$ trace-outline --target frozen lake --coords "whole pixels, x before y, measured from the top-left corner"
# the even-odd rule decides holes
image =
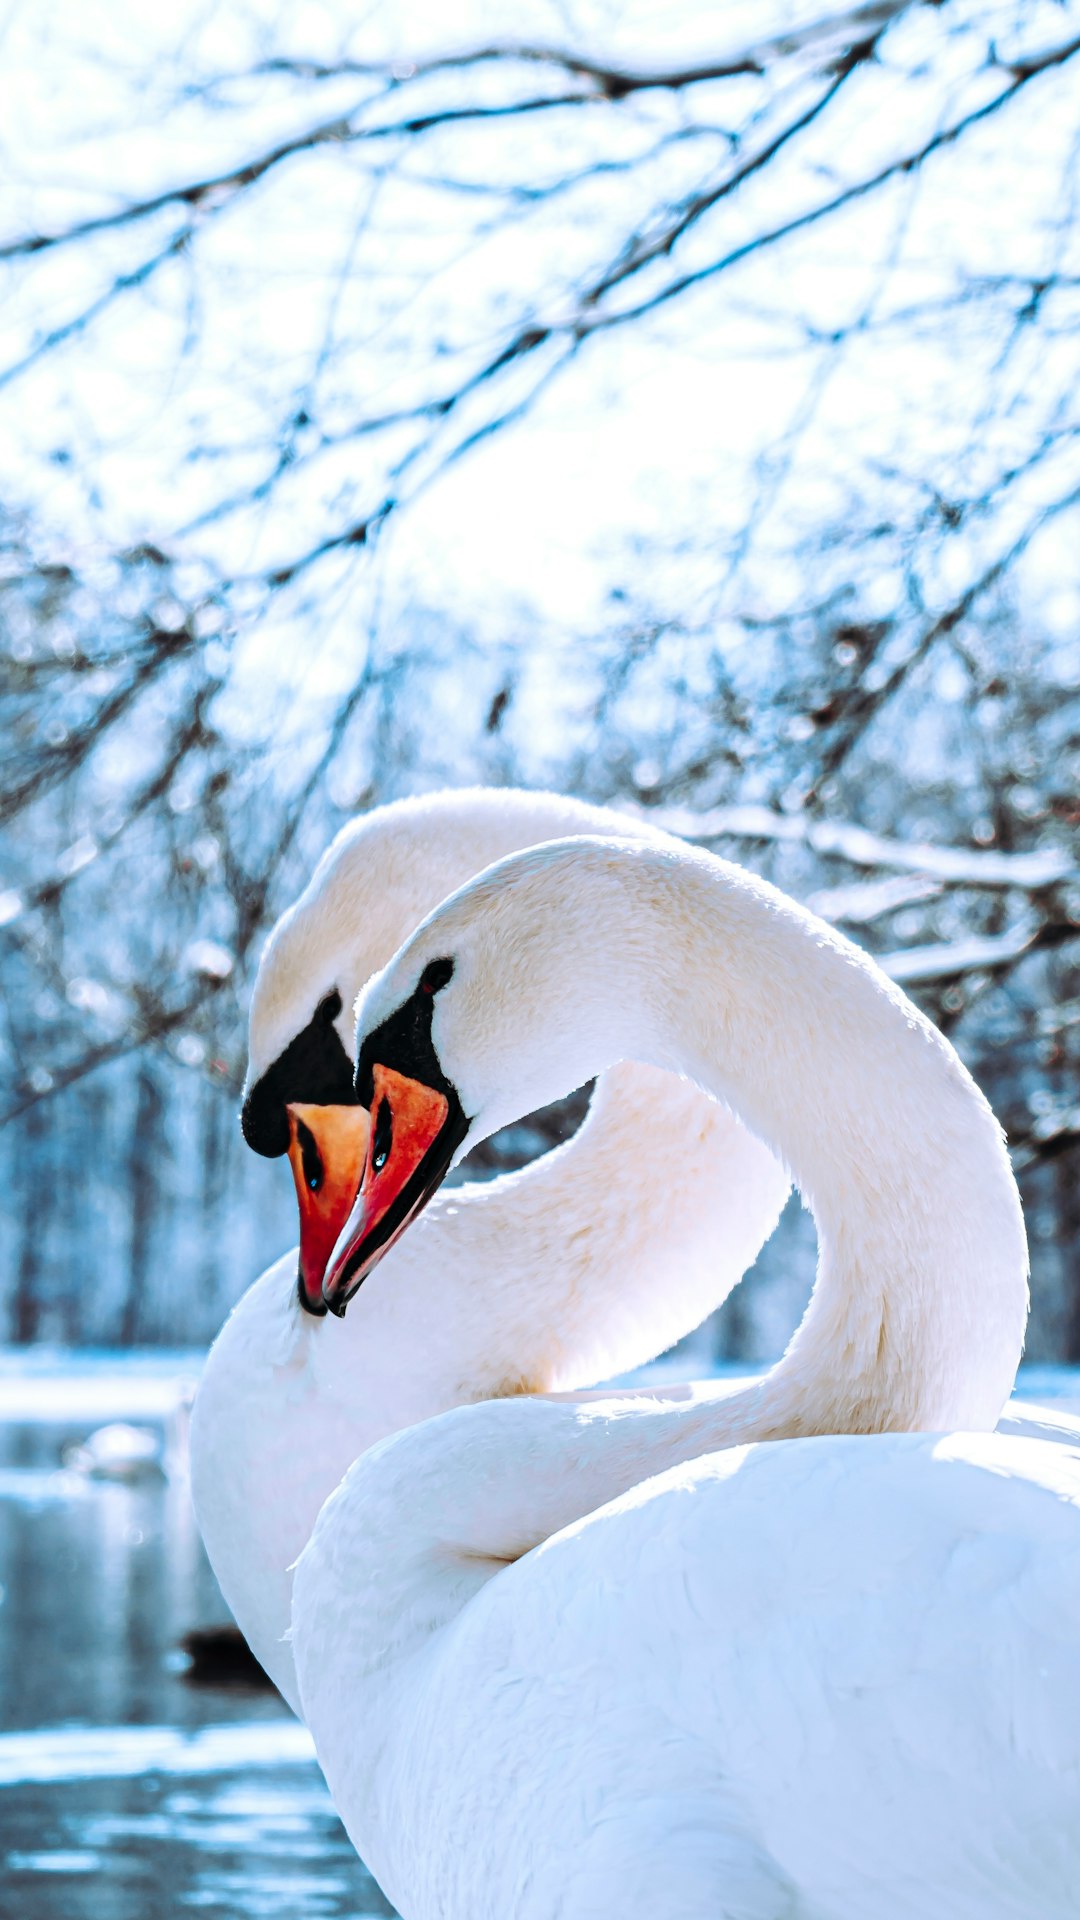
[[[0,1911],[27,1920],[222,1920],[327,1920],[393,1913],[354,1854],[333,1812],[306,1734],[273,1692],[241,1684],[192,1684],[178,1649],[185,1633],[223,1620],[225,1612],[197,1538],[182,1470],[178,1405],[202,1362],[199,1355],[63,1357],[0,1351]],[[94,1478],[72,1463],[71,1450],[104,1422],[119,1418],[151,1429],[173,1471],[126,1484]],[[1052,1399],[1080,1412],[1080,1374],[1039,1370],[1022,1377],[1023,1397]]]

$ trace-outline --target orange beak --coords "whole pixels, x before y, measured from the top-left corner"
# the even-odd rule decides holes
[[[363,1181],[323,1278],[322,1297],[326,1307],[339,1316],[367,1274],[415,1217],[442,1180],[468,1125],[459,1108],[452,1113],[448,1095],[378,1063],[372,1068],[373,1088],[370,1112],[370,1138]]]
[[[367,1110],[360,1106],[328,1106],[291,1103],[287,1107],[289,1130],[288,1154],[296,1188],[300,1220],[299,1293],[301,1303],[311,1314],[325,1314],[322,1285],[326,1264],[351,1210],[364,1170],[370,1122]]]

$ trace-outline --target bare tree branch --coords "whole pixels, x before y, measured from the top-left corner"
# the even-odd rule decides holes
[[[1074,58],[1080,50],[1080,36],[1013,70],[1012,82],[992,99],[963,116],[908,153],[833,196],[738,245],[710,263],[674,279],[633,307],[600,313],[586,321],[580,317],[577,324],[589,331],[628,324],[759,253],[815,225],[874,193],[893,180],[918,168],[934,155],[959,140],[973,127],[981,124],[1012,101],[1034,79]]]
[[[131,668],[124,683],[100,702],[90,720],[55,744],[37,748],[32,752],[30,769],[0,792],[0,826],[56,784],[75,773],[109,730],[124,717],[152,680],[179,656],[197,644],[188,629],[178,631],[154,629],[148,632],[135,653],[124,663]]]
[[[310,81],[355,77],[388,81],[398,89],[412,81],[441,73],[494,64],[523,64],[547,66],[593,82],[604,97],[617,100],[642,91],[678,91],[717,80],[764,73],[769,63],[839,42],[850,45],[879,30],[913,6],[915,0],[876,0],[820,19],[760,41],[732,56],[668,68],[635,69],[594,59],[573,50],[544,44],[510,40],[409,61],[365,62],[348,59],[326,63],[279,56],[260,62],[246,72],[223,76],[207,85],[218,86],[254,77],[279,75]]]

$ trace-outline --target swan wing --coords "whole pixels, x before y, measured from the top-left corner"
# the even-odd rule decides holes
[[[647,1886],[646,1859],[662,1860],[668,1900],[624,1910],[818,1920],[1076,1920],[1080,1847],[1080,1451],[998,1435],[812,1439],[738,1449],[660,1475],[565,1530],[489,1581],[431,1649],[398,1758],[400,1791],[387,1815],[414,1864],[422,1852],[430,1879],[418,1914],[584,1914],[596,1873],[622,1856]]]

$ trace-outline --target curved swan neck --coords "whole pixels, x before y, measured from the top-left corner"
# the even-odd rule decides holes
[[[355,1387],[363,1370],[365,1408],[377,1407],[383,1431],[462,1401],[520,1393],[566,1391],[636,1367],[689,1331],[725,1298],[757,1255],[788,1194],[787,1175],[768,1149],[723,1108],[680,1077],[626,1061],[604,1072],[582,1126],[572,1139],[511,1176],[444,1190],[366,1281],[343,1320],[315,1327],[320,1377]],[[645,1152],[662,1206],[649,1206],[640,1173]],[[379,1380],[368,1383],[377,1350]]]
[[[756,1407],[762,1433],[969,1425],[992,1427],[1013,1383],[1026,1317],[1026,1246],[1018,1196],[997,1122],[951,1046],[862,951],[763,881],[711,856],[621,842],[574,842],[543,846],[493,868],[433,916],[359,1010],[362,1027],[417,965],[411,948],[465,951],[464,988],[436,1020],[436,1044],[467,1108],[495,1126],[509,1118],[514,1100],[548,1098],[621,1055],[684,1073],[735,1111],[788,1167],[816,1218],[820,1253],[816,1291],[802,1326]]]
[[[816,1290],[801,1327],[766,1386],[744,1399],[745,1432],[734,1426],[731,1439],[811,1431],[993,1426],[1012,1387],[1022,1347],[1027,1307],[1027,1251],[1019,1199],[1001,1133],[989,1106],[948,1042],[858,949],[767,886],[726,865],[646,855],[643,864],[669,877],[665,982],[642,982],[660,1064],[675,1065],[729,1105],[783,1158],[816,1218],[820,1253]],[[674,1000],[672,987],[700,974],[701,953],[709,953],[708,976],[696,993]]]

